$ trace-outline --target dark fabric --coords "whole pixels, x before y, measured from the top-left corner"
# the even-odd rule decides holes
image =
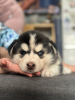
[[[66,75],[62,76],[58,76],[51,78],[34,77],[31,78],[19,75],[12,75],[4,74],[2,75],[1,73],[0,78],[0,100],[75,100],[75,74]]]

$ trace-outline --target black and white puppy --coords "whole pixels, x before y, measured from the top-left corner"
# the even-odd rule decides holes
[[[51,77],[62,74],[67,74],[71,73],[71,70],[63,66],[62,67],[62,62],[59,54],[55,45],[48,37],[41,33],[36,31],[29,31],[27,32],[26,32],[19,36],[19,39],[14,41],[10,46],[8,49],[9,52],[11,57],[12,57],[12,61],[17,64],[18,64],[21,70],[28,73],[34,73],[40,71],[41,71],[41,76],[44,77]]]

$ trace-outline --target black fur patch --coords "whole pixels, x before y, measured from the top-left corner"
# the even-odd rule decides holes
[[[63,71],[63,67],[62,63],[59,65],[60,69],[60,74],[64,74],[62,73]]]
[[[30,45],[29,47],[30,43],[29,45],[30,38],[30,34],[34,34],[32,35],[36,34],[35,41],[35,43],[36,45],[41,43],[43,46],[43,48],[45,48],[47,52],[48,53],[46,54],[51,53],[54,55],[54,51],[53,46],[56,50],[56,47],[54,43],[47,37],[43,34],[39,32],[35,31],[28,31],[19,36],[19,39],[17,40],[15,45],[14,46],[15,41],[12,43],[8,49],[9,53],[10,51],[10,50],[13,46],[13,49],[12,54],[16,54],[19,48],[21,48],[21,44],[24,43],[26,43],[30,49]],[[49,43],[53,45],[51,47],[49,44]],[[54,60],[54,62],[55,62],[55,61]]]
[[[29,47],[30,34],[30,32],[26,31],[28,32],[26,32],[21,35],[20,36],[18,40],[19,40],[20,44],[22,43],[26,43]]]
[[[19,36],[19,39],[15,41],[13,41],[13,43],[9,46],[8,50],[9,54],[10,54],[11,49],[13,48],[13,51],[12,51],[12,56],[13,54],[16,54],[19,48],[21,48],[21,45],[22,43],[26,43],[29,46],[30,35],[29,36],[30,32],[25,32],[25,33],[23,33],[22,35]],[[15,43],[16,43],[16,44]],[[14,44],[15,44],[15,45]]]
[[[10,46],[8,48],[9,55],[12,48],[15,44],[16,42],[17,44],[17,40],[14,40]]]
[[[58,58],[58,53],[54,55],[53,54],[51,65],[55,64],[57,62]]]
[[[43,34],[39,32],[36,34],[36,36],[35,41],[36,39],[36,44],[40,44],[40,43],[44,45],[44,47],[47,46],[47,45],[49,42],[50,41],[49,38],[48,38]]]

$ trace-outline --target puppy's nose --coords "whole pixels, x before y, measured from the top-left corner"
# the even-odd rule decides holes
[[[31,70],[35,68],[35,64],[33,62],[29,62],[28,64],[27,62],[27,67],[30,71]]]

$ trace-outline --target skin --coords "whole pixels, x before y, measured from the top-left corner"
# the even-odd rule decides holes
[[[0,58],[10,58],[8,52],[4,47],[0,47]]]
[[[6,58],[2,58],[1,60],[0,58],[0,73],[4,73],[11,72],[18,73],[29,76],[30,77],[35,76],[39,76],[40,74],[40,72],[35,73],[31,74],[32,73],[26,73],[22,71],[21,71],[20,67],[16,64],[12,63],[10,59]]]
[[[64,66],[69,68],[69,70],[70,68],[72,72],[75,72],[75,66],[69,65],[65,63],[63,63]]]
[[[26,73],[22,71],[21,70],[19,66],[18,65],[11,62],[10,57],[7,50],[3,47],[0,47],[0,73],[6,73],[11,72],[18,73],[29,76],[30,77],[35,76],[39,76],[40,74],[40,72],[34,73],[32,74]]]
[[[11,72],[18,73],[31,77],[35,76],[39,76],[40,74],[40,72],[34,73],[26,73],[22,71],[21,71],[20,67],[16,64],[12,63],[10,59],[8,58],[4,58],[0,59],[0,73],[4,73]],[[75,72],[75,66],[69,65],[65,63],[63,63],[64,66],[70,68],[72,72]]]

